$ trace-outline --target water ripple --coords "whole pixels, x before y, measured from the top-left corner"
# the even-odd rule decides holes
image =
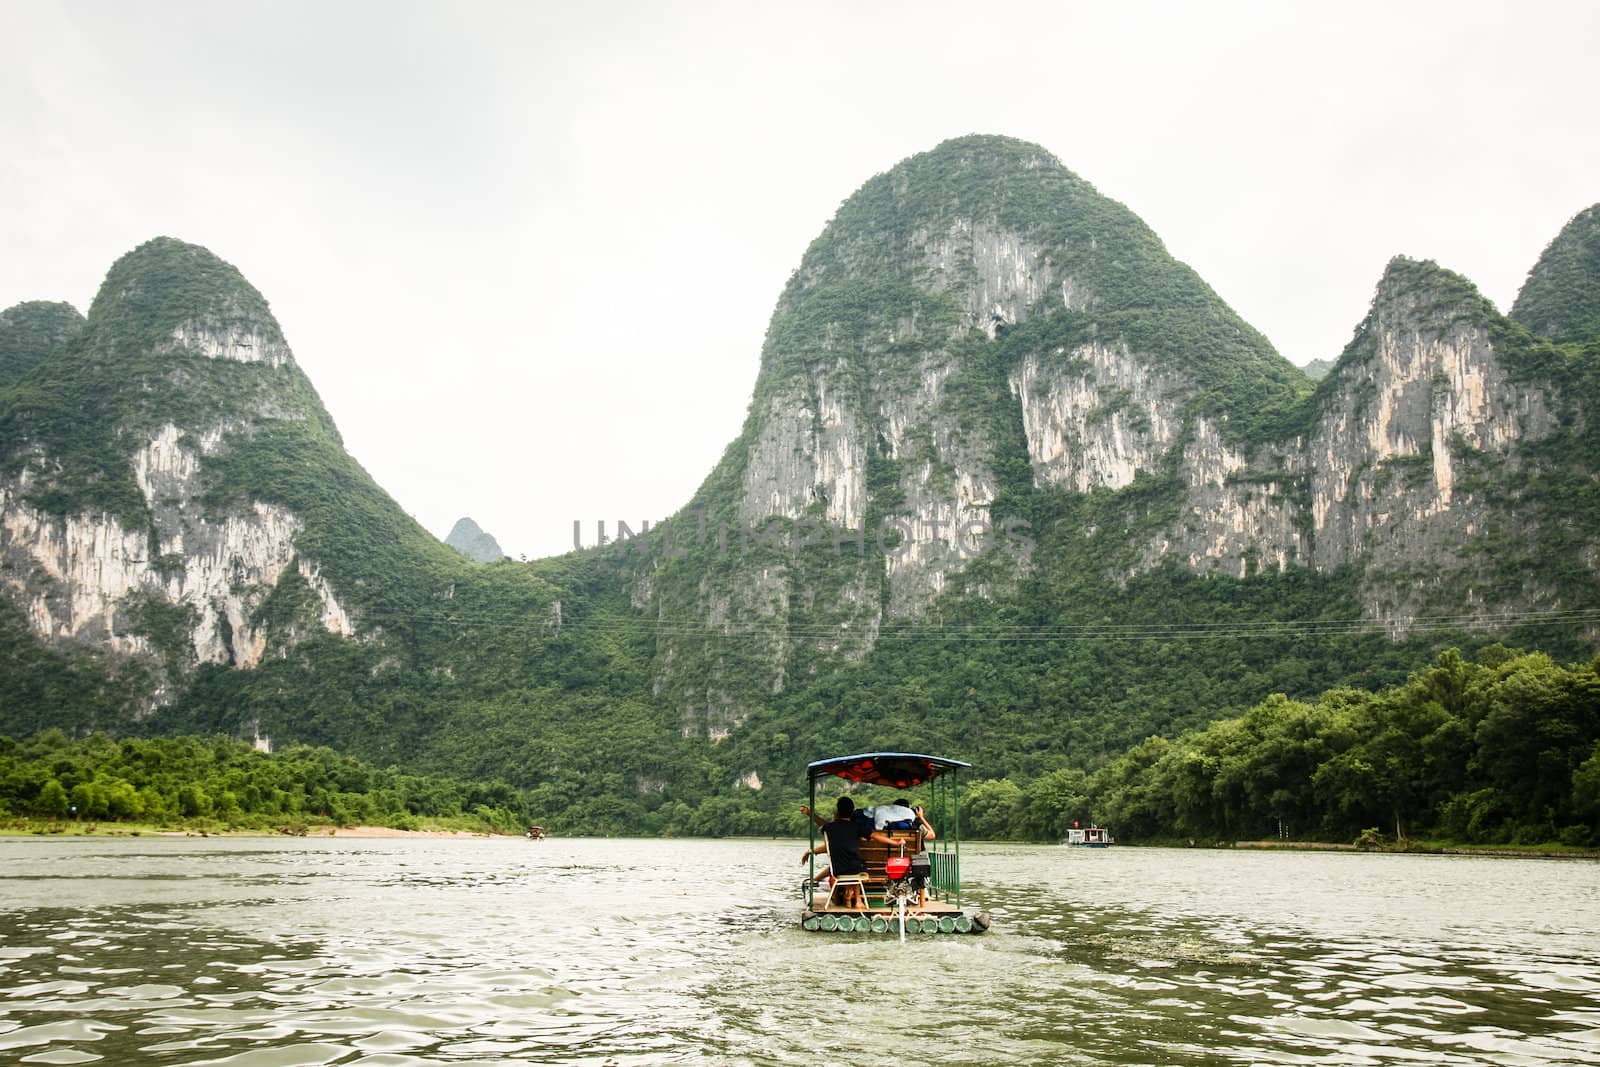
[[[914,941],[798,930],[792,849],[788,842],[489,841],[257,842],[0,842],[9,877],[0,915],[0,1060],[19,1063],[218,1064],[270,1067],[468,1063],[629,1064],[810,1064],[818,1062],[1128,1064],[1600,1064],[1600,916],[1592,866],[1462,859],[1114,850],[1095,854],[1018,846],[978,848],[963,866],[983,877],[969,889],[996,918],[990,935]]]

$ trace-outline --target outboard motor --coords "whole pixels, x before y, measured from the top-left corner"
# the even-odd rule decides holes
[[[885,863],[885,874],[887,882],[885,897],[887,901],[893,901],[898,912],[901,941],[905,939],[907,907],[921,904],[926,889],[931,881],[931,861],[926,854],[920,853],[911,857],[901,856],[888,858]]]
[[[912,888],[920,893],[931,884],[931,858],[925,853],[920,853],[910,858],[909,880]]]

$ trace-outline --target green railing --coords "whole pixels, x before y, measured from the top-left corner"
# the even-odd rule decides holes
[[[931,880],[930,893],[949,903],[960,904],[960,875],[959,852],[960,838],[959,815],[959,773],[952,770],[932,781],[932,821],[939,836],[925,845],[931,867]]]
[[[931,870],[931,892],[949,902],[958,903],[960,894],[959,857],[953,852],[930,852]]]

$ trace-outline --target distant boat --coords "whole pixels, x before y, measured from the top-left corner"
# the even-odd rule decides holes
[[[1097,827],[1075,828],[1068,830],[1068,836],[1061,844],[1076,847],[1105,848],[1115,843],[1115,839],[1105,828]]]

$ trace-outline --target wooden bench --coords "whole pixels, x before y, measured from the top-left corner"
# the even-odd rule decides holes
[[[881,897],[887,890],[888,880],[885,872],[886,860],[892,856],[914,856],[923,851],[921,834],[913,832],[890,832],[897,842],[894,847],[877,841],[866,841],[861,844],[860,852],[867,865],[866,893]],[[898,843],[904,843],[903,852]]]

